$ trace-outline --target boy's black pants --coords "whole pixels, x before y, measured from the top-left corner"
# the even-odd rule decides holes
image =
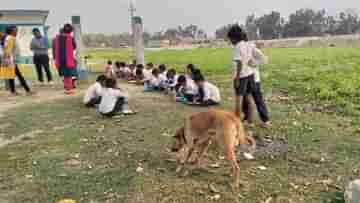
[[[261,89],[261,85],[260,82],[255,84],[255,87],[252,93],[253,98],[260,118],[262,122],[267,122],[270,120],[268,110],[265,103]],[[244,121],[245,120],[247,120],[249,112],[248,104],[245,99],[243,103],[243,111],[245,115]]]

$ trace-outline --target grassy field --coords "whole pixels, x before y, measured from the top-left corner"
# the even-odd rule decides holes
[[[259,158],[255,161],[241,161],[241,189],[237,192],[232,191],[229,183],[233,180],[228,175],[231,167],[224,161],[217,158],[219,154],[215,151],[211,151],[204,161],[205,169],[197,169],[184,179],[175,174],[176,164],[169,159],[174,159],[173,155],[167,153],[166,149],[171,142],[171,136],[183,120],[183,116],[198,109],[172,103],[165,95],[143,93],[141,87],[121,84],[133,96],[129,104],[140,113],[134,116],[104,120],[96,111],[82,107],[80,97],[64,99],[40,104],[30,104],[2,113],[0,123],[0,202],[55,202],[65,197],[70,197],[80,202],[158,202],[162,203],[179,202],[247,202],[252,203],[263,202],[273,196],[273,202],[343,202],[342,196],[346,180],[350,177],[359,177],[360,129],[359,117],[360,98],[358,90],[360,85],[360,52],[355,49],[346,49],[330,48],[328,49],[268,49],[264,51],[270,58],[270,63],[262,68],[263,84],[266,97],[271,110],[271,116],[274,127],[269,130],[257,128],[252,130],[254,134],[263,137],[286,138],[290,145],[290,151],[285,157],[267,158]],[[197,49],[195,50],[146,52],[146,60],[156,63],[165,63],[181,71],[187,62],[197,64],[211,81],[220,86],[224,101],[223,108],[231,110],[233,101],[233,93],[231,87],[231,49]],[[108,59],[129,61],[131,55],[129,51],[103,50],[89,52],[93,61],[103,62]],[[219,200],[212,200],[215,194],[208,186],[213,185],[220,196]],[[17,141],[7,145],[1,145],[4,140],[15,140],[19,137]],[[213,168],[208,166],[215,163],[220,164],[221,168]],[[135,171],[140,165],[144,170],[141,174]],[[266,171],[258,170],[257,166],[266,166]],[[289,99],[278,100],[278,95]]]

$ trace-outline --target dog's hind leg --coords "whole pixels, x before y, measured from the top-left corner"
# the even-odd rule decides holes
[[[203,143],[202,142],[199,146],[200,151],[199,149],[198,155],[195,160],[194,162],[197,166],[199,169],[201,166],[200,162],[201,160],[201,159],[203,156],[208,150],[211,144],[211,139],[209,139]]]
[[[233,150],[226,152],[226,158],[230,161],[232,166],[234,179],[234,183],[233,187],[236,189],[238,189],[240,185],[240,167],[237,161],[234,150]]]

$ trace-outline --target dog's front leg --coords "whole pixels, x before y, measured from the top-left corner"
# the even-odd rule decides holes
[[[186,153],[185,155],[185,159],[182,161],[181,165],[177,168],[176,172],[178,173],[181,172],[185,167],[186,169],[186,165],[192,155],[194,151],[194,147],[190,147]]]

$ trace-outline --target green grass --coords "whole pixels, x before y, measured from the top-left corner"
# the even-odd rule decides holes
[[[200,110],[178,104],[170,103],[167,97],[154,94],[139,93],[142,88],[132,88],[136,93],[130,104],[141,113],[134,116],[115,119],[104,119],[95,111],[82,107],[80,98],[66,99],[43,104],[29,104],[5,113],[3,121],[12,125],[0,129],[1,138],[11,139],[38,130],[42,130],[34,136],[0,148],[0,200],[12,202],[54,202],[68,196],[80,202],[106,202],[111,199],[115,202],[212,202],[209,198],[214,195],[208,188],[208,184],[213,184],[220,191],[221,199],[217,202],[262,202],[271,196],[278,196],[290,199],[294,202],[343,202],[342,197],[345,182],[351,176],[359,176],[358,154],[360,153],[359,141],[360,141],[358,116],[359,94],[351,89],[359,85],[355,76],[359,76],[359,53],[354,49],[270,49],[264,50],[270,58],[270,63],[263,68],[263,85],[268,98],[290,94],[289,101],[268,100],[274,127],[270,130],[253,129],[255,135],[288,139],[291,150],[285,157],[267,158],[260,158],[255,161],[241,161],[241,176],[242,186],[239,192],[232,192],[229,183],[233,180],[228,175],[231,167],[225,162],[217,159],[218,152],[212,150],[204,163],[220,163],[221,167],[217,169],[208,168],[195,170],[192,174],[183,179],[175,174],[176,164],[165,160],[173,157],[165,151],[171,142],[170,136],[182,122],[184,115]],[[231,87],[231,49],[198,49],[198,50],[147,52],[147,60],[156,63],[165,63],[180,70],[189,62],[196,64],[205,72],[209,79],[220,86],[224,103],[223,107],[228,110],[232,110],[233,94]],[[131,53],[112,51],[92,51],[93,60],[127,60]],[[323,112],[305,112],[301,110],[309,103],[326,107]],[[69,166],[65,162],[72,159],[80,160],[81,165]],[[135,172],[140,163],[144,170],[143,175]],[[256,166],[266,165],[267,171],[256,170]],[[330,96],[322,96],[324,91],[329,91]],[[323,184],[329,179],[333,182],[329,185]]]
[[[360,108],[360,94],[358,90],[360,87],[360,52],[355,48],[314,48],[308,49],[304,48],[298,49],[264,49],[270,60],[269,64],[262,67],[262,76],[265,89],[270,89],[283,90],[287,92],[291,95],[306,99],[306,102],[316,102],[321,101],[331,106],[334,105],[341,107],[341,112],[358,115]],[[232,70],[231,55],[231,49],[225,48],[223,49],[199,49],[178,51],[174,50],[156,51],[150,51],[146,52],[146,61],[158,64],[162,63],[167,64],[172,68],[176,68],[179,72],[184,72],[184,67],[189,63],[196,64],[208,76],[210,75],[221,76],[230,74]],[[87,53],[92,56],[92,60],[97,61],[106,61],[106,59],[125,61],[129,61],[132,54],[129,50],[125,51],[117,50],[98,50]]]

